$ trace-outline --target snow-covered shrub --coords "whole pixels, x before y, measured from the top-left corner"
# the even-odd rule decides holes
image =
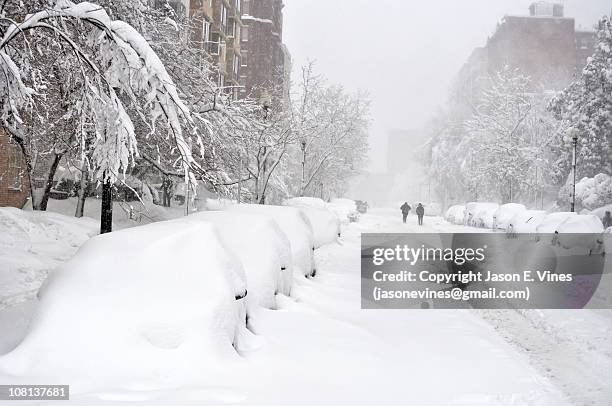
[[[295,276],[310,276],[316,274],[316,268],[314,262],[314,250],[315,245],[312,227],[307,217],[300,209],[289,207],[281,206],[246,204],[228,206],[227,210],[238,211],[267,215],[274,219],[290,241],[293,261],[293,271]]]
[[[612,176],[604,174],[599,174],[592,178],[582,178],[576,185],[576,206],[591,210],[607,205],[612,204]],[[568,184],[561,189],[559,193],[559,201],[567,202],[571,200],[572,186]]]
[[[287,199],[282,205],[301,209],[308,218],[313,229],[315,244],[315,248],[319,248],[324,245],[335,242],[340,235],[340,221],[337,215],[332,211],[327,208],[327,203],[320,199],[307,197]]]
[[[268,216],[253,214],[222,211],[207,211],[194,214],[188,217],[185,222],[201,221],[213,224],[229,252],[241,261],[246,274],[249,304],[256,304],[268,308],[276,308],[276,294],[281,293],[286,295],[290,294],[293,278],[292,269],[291,246],[289,241],[276,222]]]
[[[512,219],[516,214],[526,210],[525,206],[521,204],[511,203],[500,206],[494,214],[494,221],[493,228],[498,229],[506,230],[509,224]]]
[[[577,214],[572,212],[558,212],[554,213],[551,213],[545,216],[541,223],[536,227],[536,232],[539,234],[553,233],[558,232],[561,225],[571,217],[577,216]]]
[[[536,229],[542,222],[547,215],[547,211],[533,210],[526,210],[522,211],[518,211],[512,218],[508,223],[506,230],[507,232],[520,234],[521,233],[536,233]]]
[[[94,237],[82,246],[75,256],[52,273],[39,292],[39,306],[25,338],[15,350],[0,358],[0,372],[9,375],[36,375],[72,383],[93,375],[100,381],[119,384],[150,379],[163,379],[165,384],[183,384],[201,376],[201,366],[214,371],[216,365],[222,365],[237,356],[233,345],[240,346],[246,336],[244,313],[245,282],[241,264],[228,253],[211,225],[201,223],[161,222]]]
[[[445,215],[445,220],[453,224],[463,224],[466,208],[466,206],[460,205],[455,205],[450,207],[447,211]]]

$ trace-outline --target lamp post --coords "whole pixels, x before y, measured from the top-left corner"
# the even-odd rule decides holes
[[[572,134],[573,150],[572,168],[573,176],[573,188],[572,193],[571,212],[575,212],[576,198],[576,190],[577,156],[577,151],[578,137],[579,133],[577,129],[572,129],[571,134]]]

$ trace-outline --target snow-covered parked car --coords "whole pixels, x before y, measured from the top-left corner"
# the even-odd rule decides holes
[[[286,295],[290,294],[293,278],[292,269],[291,246],[287,237],[281,230],[277,223],[270,216],[247,213],[240,213],[224,211],[205,211],[190,215],[185,221],[203,221],[215,225],[225,245],[230,252],[241,261],[246,274],[247,286],[249,297],[248,303],[252,305],[256,304],[271,309],[276,308],[276,294],[280,293]]]
[[[341,225],[338,216],[332,211],[327,208],[327,203],[320,199],[303,197],[304,198],[294,198],[286,200],[283,204],[287,206],[301,209],[308,218],[313,230],[315,244],[315,248],[319,248],[324,245],[336,242],[341,235]]]
[[[596,215],[598,217],[603,221],[604,218],[606,214],[606,212],[608,212],[612,213],[612,204],[595,209],[590,214]]]
[[[547,214],[540,224],[536,228],[536,232],[539,234],[552,234],[559,231],[559,227],[569,218],[578,215],[573,212],[556,212],[554,213]]]
[[[450,223],[459,225],[463,224],[466,208],[466,206],[460,205],[455,205],[450,207],[447,211],[445,215],[445,220]]]
[[[515,215],[521,212],[526,211],[526,207],[523,204],[509,203],[500,206],[496,211],[493,216],[493,228],[496,229],[506,230],[512,219]]]
[[[542,210],[526,210],[517,212],[508,223],[505,232],[517,234],[529,234],[536,233],[538,227],[546,217],[547,212]]]
[[[493,228],[493,217],[499,206],[497,203],[479,202],[475,203],[468,203],[464,219],[464,224],[474,227],[487,228]]]
[[[559,245],[565,248],[583,248],[601,253],[604,251],[603,246],[603,237],[604,229],[601,221],[596,215],[577,215],[567,218],[558,228],[558,241]]]
[[[295,276],[308,277],[316,275],[316,267],[314,261],[314,253],[315,245],[313,229],[307,216],[302,210],[292,207],[282,206],[247,204],[237,204],[226,207],[226,210],[237,211],[267,215],[276,221],[280,228],[288,238],[290,242],[293,262],[293,271]]]
[[[342,222],[354,222],[359,220],[359,214],[355,201],[348,199],[339,198],[337,199],[332,199],[330,203],[328,203],[328,208],[334,212]]]
[[[59,377],[65,382],[80,376],[93,376],[107,382],[118,382],[140,376],[167,376],[167,371],[191,373],[185,365],[220,365],[236,356],[233,346],[240,348],[246,334],[244,303],[247,291],[241,264],[226,249],[212,225],[198,222],[193,224],[169,221],[132,228],[94,237],[85,243],[72,258],[52,272],[38,293],[39,305],[24,339],[12,352],[0,357],[0,371],[14,375],[46,376]]]

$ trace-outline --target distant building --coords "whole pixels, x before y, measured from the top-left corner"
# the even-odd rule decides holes
[[[281,91],[286,94],[288,86],[287,69],[286,64],[290,62],[290,56],[282,41],[283,23],[283,0],[243,0],[243,7],[242,22],[244,28],[241,40],[242,64],[241,82],[244,87],[243,94],[256,98],[262,97],[263,89],[267,91]]]
[[[529,16],[505,16],[496,31],[489,39],[485,47],[477,49],[459,74],[463,87],[479,81],[478,76],[493,73],[500,70],[505,66],[518,69],[524,74],[530,76],[535,83],[549,89],[561,89],[568,85],[586,65],[586,60],[594,51],[596,36],[594,32],[576,31],[575,19],[565,17],[562,4],[541,1],[531,4]]]
[[[0,127],[0,206],[9,206],[21,208],[25,205],[29,194],[27,171],[26,165],[20,149],[18,145],[11,141]]]

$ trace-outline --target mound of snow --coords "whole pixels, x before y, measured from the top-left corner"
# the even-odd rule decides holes
[[[204,223],[162,222],[95,237],[85,243],[73,258],[59,267],[44,284],[39,293],[40,304],[25,338],[15,350],[0,358],[0,372],[10,375],[45,376],[55,381],[78,382],[84,377],[91,376],[106,384],[114,382],[123,386],[151,379],[161,379],[168,385],[188,382],[237,356],[233,346],[239,344],[244,333],[244,299],[246,289],[240,264],[226,250],[212,226]]]
[[[570,217],[577,216],[577,214],[573,212],[558,212],[554,213],[551,213],[545,216],[541,223],[536,227],[536,232],[539,234],[544,234],[548,233],[551,234],[559,231],[559,227]]]
[[[265,205],[242,204],[229,206],[228,210],[267,215],[276,221],[280,228],[288,238],[290,242],[293,262],[293,271],[295,276],[310,276],[316,274],[316,269],[314,263],[314,250],[315,245],[313,231],[312,227],[306,215],[302,210],[292,207]]]
[[[603,239],[601,235],[605,231],[602,222],[597,216],[591,215],[579,215],[570,217],[559,226],[559,244],[565,248],[578,248],[595,249],[599,243],[603,245]]]
[[[354,200],[346,199],[334,199],[328,204],[328,208],[334,212],[342,222],[348,222],[350,218],[358,218],[359,214],[357,210],[357,206]]]
[[[463,224],[466,208],[466,206],[460,205],[455,205],[450,207],[447,211],[445,215],[445,220],[453,224],[457,224],[458,225]]]
[[[308,218],[313,230],[315,246],[315,248],[320,248],[321,246],[335,242],[340,235],[340,221],[336,214],[327,208],[327,203],[320,199],[307,197],[289,199],[284,202],[285,206],[293,207],[301,209]]]
[[[493,216],[494,220],[493,228],[498,229],[506,230],[512,219],[515,215],[521,212],[526,211],[526,207],[522,204],[511,203],[505,204],[499,207]]]
[[[277,307],[276,298],[276,293],[290,294],[293,278],[292,269],[291,246],[289,241],[276,222],[268,216],[246,213],[241,213],[222,211],[210,211],[191,214],[184,222],[203,221],[213,224],[227,248],[235,257],[240,259],[246,274],[249,304],[257,304],[264,307],[273,309]]]
[[[547,211],[533,210],[524,210],[516,213],[508,223],[508,226],[506,227],[506,231],[516,233],[523,233],[527,234],[532,233],[536,233],[538,225],[539,226],[547,215]]]
[[[470,212],[468,213],[471,220],[468,221],[468,225],[475,227],[485,228],[492,229],[494,221],[494,215],[500,206],[496,203],[477,203],[477,204],[469,208]]]

